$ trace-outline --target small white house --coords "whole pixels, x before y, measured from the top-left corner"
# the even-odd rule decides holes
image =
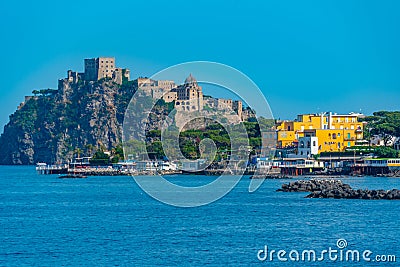
[[[313,156],[318,154],[318,137],[313,136],[309,136],[307,137],[300,137],[299,140],[298,145],[298,149],[297,156],[300,157],[305,158],[309,158]]]

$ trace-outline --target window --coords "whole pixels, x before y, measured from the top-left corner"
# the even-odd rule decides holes
[[[313,145],[315,148],[316,144],[316,141],[313,141]]]
[[[352,146],[351,145],[351,142],[348,142],[348,147]]]

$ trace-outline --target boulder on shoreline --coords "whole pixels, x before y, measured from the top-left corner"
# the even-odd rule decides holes
[[[283,184],[281,189],[276,190],[278,191],[289,192],[315,192],[325,190],[333,190],[342,188],[346,189],[351,188],[348,184],[343,184],[342,181],[338,180],[326,180],[316,179],[313,179],[309,180],[300,180],[293,182],[288,183],[290,184]]]
[[[397,189],[387,190],[352,189],[350,185],[342,183],[342,181],[338,180],[300,180],[287,184],[283,184],[281,189],[276,190],[278,191],[287,192],[309,192],[311,193],[305,197],[308,198],[324,198],[347,199],[357,199],[376,200],[380,199],[395,200],[400,200],[400,190]]]

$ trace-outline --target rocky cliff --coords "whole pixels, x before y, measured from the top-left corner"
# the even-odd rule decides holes
[[[121,131],[125,110],[136,89],[134,82],[129,82],[119,85],[106,78],[95,82],[80,82],[68,85],[58,90],[45,90],[40,95],[28,98],[10,118],[9,122],[4,128],[4,132],[0,138],[0,164],[33,164],[37,162],[55,163],[64,162],[72,158],[77,149],[82,153],[89,154],[100,147],[106,150],[110,150],[121,142]]]
[[[159,130],[163,127],[172,125],[176,126],[177,119],[173,120],[168,116],[174,107],[174,103],[166,103],[160,99],[155,106],[150,96],[141,91],[130,106],[125,116],[125,112],[133,96],[137,90],[137,81],[125,81],[121,84],[117,84],[110,79],[104,78],[98,81],[70,81],[66,79],[60,80],[59,90],[33,90],[35,96],[27,97],[24,103],[19,106],[17,111],[10,116],[10,121],[4,128],[4,132],[0,137],[0,164],[34,164],[38,162],[53,163],[64,163],[79,155],[91,156],[97,151],[111,151],[119,146],[122,142],[122,127],[124,120],[124,115],[128,120],[127,129],[134,129],[125,133],[125,137],[130,138],[143,132],[135,130],[144,126],[147,149],[155,156],[160,157],[164,154],[160,146],[159,133],[155,137],[153,130]],[[207,125],[212,124],[204,121],[194,121],[182,128],[192,133],[182,140],[184,155],[195,154],[201,135],[217,140],[222,149],[227,149],[230,143],[228,136],[214,135],[214,128],[207,129]],[[246,126],[250,140],[250,146],[259,147],[261,143],[260,131],[254,130],[258,123],[248,122]],[[148,110],[150,107],[151,111],[143,120],[136,120],[143,116],[143,110]],[[209,132],[205,133],[189,131],[198,128]]]

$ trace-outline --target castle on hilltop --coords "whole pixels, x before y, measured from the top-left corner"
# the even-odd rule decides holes
[[[203,95],[202,88],[191,73],[181,85],[176,85],[174,81],[170,80],[156,80],[140,77],[131,82],[143,91],[145,95],[152,97],[154,99],[162,99],[167,103],[174,102],[174,106],[177,111],[202,111],[207,112],[207,110],[221,111],[226,115],[237,115],[234,120],[235,122],[245,121],[250,117],[254,116],[254,114],[250,114],[248,109],[243,109],[242,101],[229,99],[217,98]],[[77,72],[70,70],[67,71],[67,77],[58,80],[58,90],[65,92],[71,91],[74,85],[80,82],[94,82],[106,78],[120,85],[125,81],[130,81],[130,70],[126,68],[120,68],[116,67],[116,62],[114,57],[100,57],[84,59],[84,72]]]
[[[84,73],[75,72],[71,70],[67,70],[67,77],[59,80],[58,89],[65,89],[69,88],[70,83],[78,83],[78,81],[97,81],[103,78],[108,78],[112,79],[115,83],[120,84],[125,80],[130,80],[130,70],[125,68],[120,68],[116,67],[115,61],[115,57],[100,57],[96,58],[84,59]]]
[[[192,74],[190,74],[185,80],[183,84],[177,86],[173,80],[155,80],[148,78],[138,78],[135,82],[138,88],[146,94],[154,99],[162,99],[167,103],[174,102],[174,108],[178,111],[201,111],[205,109],[210,109],[228,112],[234,111],[241,121],[245,121],[250,115],[243,113],[243,106],[242,101],[229,99],[215,98],[203,95],[202,88]]]

